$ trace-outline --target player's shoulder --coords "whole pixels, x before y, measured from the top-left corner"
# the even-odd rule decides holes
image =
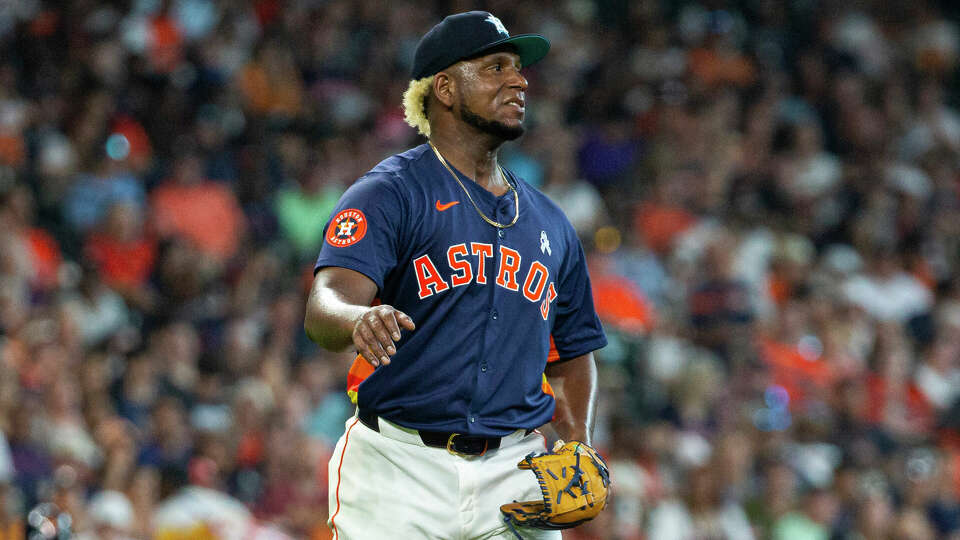
[[[365,173],[352,184],[348,191],[369,193],[373,194],[390,195],[402,199],[409,198],[411,187],[417,183],[418,176],[417,171],[421,166],[424,149],[429,147],[425,145],[420,145],[404,152],[389,156]]]
[[[375,177],[395,182],[408,182],[414,180],[419,176],[419,172],[425,167],[426,153],[429,148],[428,144],[422,144],[406,151],[392,155],[379,163],[368,172],[364,177]]]

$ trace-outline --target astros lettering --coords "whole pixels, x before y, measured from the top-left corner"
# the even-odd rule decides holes
[[[453,287],[465,286],[472,282],[482,285],[487,284],[486,269],[486,261],[494,256],[494,246],[490,244],[472,242],[469,249],[465,243],[456,244],[447,249],[447,266],[451,269],[445,281],[436,265],[427,254],[422,255],[412,260],[418,284],[418,295],[421,300],[446,291]],[[522,258],[519,252],[507,246],[499,245],[497,260],[496,285],[513,292],[521,292],[528,301],[535,303],[543,299],[540,309],[542,319],[547,320],[549,316],[550,304],[558,298],[555,286],[549,279],[549,269],[540,260],[534,260],[527,270],[522,280],[522,290],[517,275],[520,271]],[[473,263],[475,257],[476,271]]]

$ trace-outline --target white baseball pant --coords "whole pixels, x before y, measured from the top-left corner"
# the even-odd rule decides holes
[[[515,501],[540,500],[542,496],[534,474],[516,467],[528,453],[545,451],[545,440],[539,432],[526,433],[522,429],[503,437],[500,448],[479,456],[461,457],[444,449],[425,446],[416,431],[379,419],[379,433],[368,428],[355,416],[346,421],[346,430],[339,440],[329,464],[329,524],[335,540],[418,539],[454,540],[515,539],[515,535],[508,528],[499,509],[500,505]],[[526,528],[516,529],[524,540],[561,540],[560,532]]]

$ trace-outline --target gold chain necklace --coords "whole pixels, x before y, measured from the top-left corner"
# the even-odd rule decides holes
[[[515,214],[513,219],[510,223],[505,225],[488,218],[481,210],[473,198],[468,190],[437,149],[430,141],[429,146],[432,148],[438,159],[460,186],[481,218],[489,224],[499,229],[503,229],[511,227],[517,222],[519,215],[519,200],[517,191],[509,181],[498,163],[498,168],[502,177],[507,184],[509,189],[513,192],[515,203]]]

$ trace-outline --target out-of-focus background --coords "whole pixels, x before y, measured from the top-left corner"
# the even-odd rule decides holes
[[[349,356],[327,354],[305,339],[301,316],[325,222],[337,198],[352,181],[384,157],[422,142],[403,121],[400,102],[417,39],[445,14],[479,8],[493,11],[513,33],[542,32],[554,43],[549,57],[529,70],[528,134],[502,149],[506,164],[565,208],[589,253],[594,292],[611,344],[599,353],[602,390],[596,440],[611,463],[616,498],[601,518],[564,536],[568,539],[960,539],[960,99],[958,6],[952,1],[572,0],[554,2],[330,0],[13,0],[0,3],[0,536],[19,539],[25,527],[49,539],[68,530],[79,538],[327,538],[326,461],[351,409],[344,391]]]

